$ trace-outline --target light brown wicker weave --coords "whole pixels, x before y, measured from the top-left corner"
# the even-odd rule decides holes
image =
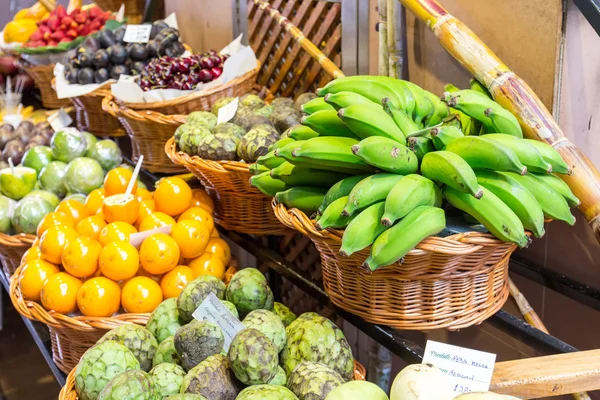
[[[276,218],[271,207],[271,197],[265,195],[249,184],[249,180],[252,175],[249,170],[248,164],[237,161],[215,161],[207,160],[178,151],[173,137],[167,141],[164,149],[165,153],[175,164],[184,166],[197,177],[214,201],[216,206],[214,214],[215,222],[225,229],[247,234],[262,235],[281,235],[289,231]]]
[[[40,90],[42,104],[45,109],[56,109],[70,107],[72,103],[67,99],[58,99],[56,92],[52,86],[52,81],[54,77],[54,70],[55,64],[39,65],[32,65],[26,62],[21,62],[20,67],[29,75],[30,75],[34,82],[36,87]]]
[[[75,390],[75,368],[69,372],[65,384],[62,388],[59,394],[58,400],[78,400],[79,398]],[[355,360],[354,365],[354,380],[359,380],[363,381],[366,380],[366,370],[364,366]]]
[[[145,0],[95,0],[95,4],[97,5],[105,11],[110,11],[117,12],[120,8],[122,4],[125,6],[125,16],[128,24],[139,24],[142,22]]]
[[[19,265],[24,254],[32,245],[36,238],[34,235],[30,235],[22,234],[10,236],[0,232],[0,259],[5,275],[10,278]]]
[[[501,241],[489,234],[471,232],[444,237],[430,237],[424,240],[406,255],[403,263],[396,263],[373,272],[360,267],[370,253],[370,247],[345,258],[339,255],[343,231],[331,230],[317,231],[314,224],[304,213],[297,209],[289,209],[273,201],[272,206],[278,219],[286,226],[296,230],[309,237],[315,244],[321,255],[322,270],[324,287],[334,304],[343,309],[353,313],[372,323],[387,325],[398,329],[423,331],[445,328],[451,330],[461,329],[482,322],[501,308],[508,296],[508,263],[511,253],[516,249],[516,245]]]
[[[11,278],[9,295],[15,308],[23,317],[43,323],[49,327],[51,337],[53,360],[62,372],[68,373],[78,364],[80,357],[108,331],[124,324],[133,323],[145,326],[150,314],[141,314],[125,313],[106,318],[81,316],[70,316],[48,311],[41,305],[36,302],[28,300],[23,297],[19,287],[19,282],[23,266],[19,266]],[[225,274],[226,280],[232,278],[234,272],[231,266]]]

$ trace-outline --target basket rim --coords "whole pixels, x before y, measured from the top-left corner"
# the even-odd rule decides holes
[[[131,109],[142,110],[153,110],[186,103],[195,99],[216,93],[223,90],[239,84],[239,83],[247,80],[258,74],[261,64],[259,60],[257,60],[257,66],[252,70],[222,85],[212,87],[206,90],[198,91],[193,91],[192,93],[169,100],[149,103],[143,102],[125,102],[114,99],[117,103]]]
[[[407,255],[420,255],[427,251],[433,251],[439,253],[451,255],[467,255],[479,251],[483,246],[504,245],[508,243],[498,239],[489,233],[471,231],[471,232],[458,233],[445,237],[431,236],[423,240],[413,249],[408,252]],[[329,228],[322,231],[316,229],[314,220],[311,220],[305,213],[300,210],[295,208],[289,209],[282,204],[273,199],[272,204],[273,209],[276,216],[282,224],[289,228],[293,229],[312,239],[321,240],[327,239],[340,242],[342,241],[343,231]],[[372,272],[384,271],[384,269],[380,269]],[[512,247],[517,245],[511,243]]]
[[[182,114],[170,115],[151,110],[137,110],[118,104],[111,92],[102,99],[102,109],[111,115],[116,118],[122,118],[131,119],[144,122],[146,121],[166,125],[173,125],[178,126],[185,123],[187,116]]]
[[[19,233],[21,234],[10,235],[0,232],[0,246],[4,247],[5,246],[18,247],[27,246],[31,246],[34,242],[36,240],[36,236],[31,234]]]
[[[13,305],[22,316],[32,320],[38,321],[50,326],[55,329],[72,329],[84,332],[89,332],[99,330],[109,330],[125,324],[133,323],[145,325],[151,313],[122,313],[108,317],[92,317],[80,315],[76,316],[70,316],[52,311],[47,311],[42,305],[35,301],[25,299],[20,290],[19,279],[23,272],[23,263],[15,271],[10,280],[9,296]],[[228,267],[225,276],[232,276],[232,272],[235,267]]]

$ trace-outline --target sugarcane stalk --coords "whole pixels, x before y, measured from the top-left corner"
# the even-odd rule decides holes
[[[547,329],[535,311],[528,302],[524,295],[519,290],[510,277],[509,280],[509,291],[524,318],[530,325],[543,332],[549,334]],[[572,395],[575,400],[592,400],[586,392],[572,393]]]
[[[585,154],[567,139],[550,113],[530,87],[504,64],[468,27],[451,15],[435,0],[399,0],[406,8],[410,10],[431,29],[445,49],[478,80],[486,86],[496,101],[515,115],[519,121],[526,137],[548,143],[556,149],[572,169],[571,175],[559,175],[569,186],[573,192],[581,201],[579,209],[588,221],[598,240],[600,241],[600,173]]]
[[[377,9],[380,17],[380,21],[378,25],[379,53],[378,72],[379,70],[379,75],[388,76],[389,72],[389,59],[388,44],[387,7],[387,0],[378,0],[378,4]]]
[[[334,78],[344,77],[343,72],[308,39],[305,36],[301,30],[299,29],[276,9],[271,6],[268,2],[261,0],[253,0],[254,4],[261,9],[266,12],[287,32],[292,36],[292,38],[320,64],[322,68]]]
[[[387,35],[388,57],[389,64],[388,71],[388,75],[393,78],[399,79],[401,76],[402,60],[401,37],[401,33],[399,27],[397,26],[401,7],[397,1],[398,0],[387,0]]]

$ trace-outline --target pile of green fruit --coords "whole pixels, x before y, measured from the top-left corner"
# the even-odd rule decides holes
[[[122,163],[121,152],[116,143],[110,140],[97,140],[94,135],[71,128],[66,128],[53,134],[49,146],[37,145],[29,148],[22,157],[21,164],[0,169],[0,232],[6,234],[18,233],[35,234],[39,223],[45,215],[54,210],[64,196],[79,196],[80,201],[85,201],[85,196],[93,190],[102,186],[106,172]],[[13,162],[11,157],[9,163]]]
[[[236,272],[228,286],[213,276],[201,276],[188,284],[178,298],[164,300],[151,315],[145,328],[134,324],[123,325],[106,333],[80,360],[75,373],[75,388],[80,400],[119,400],[125,398],[148,400],[168,398],[185,400],[316,399],[324,400],[331,391],[346,384],[353,378],[354,362],[350,347],[341,330],[329,320],[315,313],[306,313],[298,317],[282,304],[274,302],[272,293],[263,274],[256,269],[248,268]],[[235,335],[227,352],[224,348],[225,339],[222,329],[212,322],[196,320],[192,314],[210,293],[218,297],[236,319],[241,317],[245,327]]]
[[[232,102],[234,98],[223,98],[215,103],[210,112],[200,111],[191,113],[184,124],[177,128],[174,136],[178,149],[192,156],[197,156],[204,159],[219,161],[243,160],[248,163],[253,163],[261,156],[267,154],[269,147],[280,139],[280,134],[292,126],[299,124],[301,116],[299,110],[300,102],[287,98],[276,98],[268,106],[258,95],[248,94],[240,97],[236,114],[231,121],[217,125],[217,117],[219,109]],[[307,98],[306,94],[299,97],[300,101]]]
[[[566,184],[552,172],[567,174],[569,167],[554,149],[545,143],[524,139],[517,119],[495,101],[478,82],[472,81],[472,89],[448,91],[440,98],[410,82],[385,77],[356,76],[334,80],[318,91],[320,96],[303,105],[302,123],[289,129],[251,169],[256,173],[250,183],[285,206],[317,215],[316,228],[345,228],[340,254],[348,256],[372,245],[370,255],[364,265],[372,270],[395,263],[425,238],[440,233],[447,225],[442,200],[474,218],[498,238],[524,247],[530,242],[525,230],[540,238],[544,233],[544,218],[561,220],[573,225],[575,220],[568,207],[580,204]]]

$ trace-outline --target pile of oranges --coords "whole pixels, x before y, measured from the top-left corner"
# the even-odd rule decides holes
[[[80,312],[84,315],[94,317],[110,317],[121,309],[129,313],[151,313],[164,299],[178,296],[188,282],[201,275],[211,275],[223,280],[231,256],[229,245],[217,234],[212,216],[214,205],[211,198],[201,189],[193,189],[183,180],[177,177],[166,178],[159,182],[154,193],[135,185],[130,195],[124,194],[133,172],[125,168],[116,168],[107,173],[103,187],[90,192],[84,203],[74,199],[63,201],[41,221],[37,229],[37,240],[23,257],[19,286],[24,297],[41,303],[47,310],[65,314]]]

